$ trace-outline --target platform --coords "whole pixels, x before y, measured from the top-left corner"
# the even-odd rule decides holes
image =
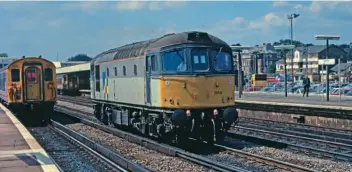
[[[0,103],[0,172],[37,172],[41,171],[46,172],[58,172],[60,169],[56,166],[54,162],[36,140],[14,115],[5,107]]]
[[[261,92],[255,93],[256,92],[250,93],[246,92],[242,94],[240,99],[238,95],[238,92],[236,92],[236,102],[241,103],[267,104],[272,105],[294,106],[305,107],[324,108],[333,109],[352,110],[352,97],[348,96],[342,96],[340,101],[340,96],[330,96],[328,101],[326,101],[326,95],[311,95],[308,97],[304,97],[300,94],[289,94],[285,97],[284,93],[279,94],[271,93],[259,93]]]

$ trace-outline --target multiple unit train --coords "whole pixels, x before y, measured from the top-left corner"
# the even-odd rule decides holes
[[[238,120],[238,116],[234,101],[235,76],[233,68],[232,51],[229,45],[215,36],[202,32],[184,32],[175,34],[169,34],[158,38],[130,44],[106,51],[98,55],[91,61],[90,74],[90,83],[91,98],[94,103],[94,112],[97,118],[106,124],[111,124],[117,127],[127,127],[146,135],[169,141],[172,140],[177,142],[186,138],[191,137],[211,143],[223,140],[225,134],[232,124]]]
[[[89,73],[90,67],[90,63],[83,63],[85,64],[80,64],[72,66],[63,67],[61,68],[57,68],[56,73],[57,71],[57,88],[58,94],[67,95],[80,95],[80,90],[89,90],[90,88],[90,71]]]
[[[14,60],[0,70],[0,98],[1,102],[8,106],[13,110],[17,112],[28,112],[29,109],[35,111],[37,116],[33,117],[34,116],[29,117],[46,122],[50,121],[51,113],[56,102],[56,69],[54,64],[48,60],[44,59],[39,56],[38,58],[34,57],[23,57],[19,59]]]

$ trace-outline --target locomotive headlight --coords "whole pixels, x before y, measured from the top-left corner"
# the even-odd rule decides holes
[[[213,110],[213,115],[216,116],[218,115],[218,110],[216,109]]]
[[[186,111],[186,116],[191,116],[191,111],[189,110]]]

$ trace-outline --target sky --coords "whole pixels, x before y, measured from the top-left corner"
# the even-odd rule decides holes
[[[328,2],[312,1],[218,1],[118,1],[104,2],[100,1],[72,2],[74,1],[52,2],[36,1],[34,2],[0,2],[0,20],[2,24],[0,31],[0,52],[8,53],[10,57],[33,56],[42,56],[47,59],[55,61],[58,55],[60,62],[79,53],[83,53],[93,57],[106,50],[130,43],[158,37],[168,33],[174,33],[186,31],[202,31],[207,32],[223,40],[229,44],[240,44],[250,46],[267,43],[289,38],[289,23],[286,15],[293,13],[297,13],[301,15],[293,21],[293,38],[306,43],[323,44],[325,42],[313,40],[315,34],[332,34],[341,36],[341,40],[331,42],[339,44],[352,42],[352,1],[332,1]]]

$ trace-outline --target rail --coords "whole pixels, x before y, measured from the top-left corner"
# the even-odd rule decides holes
[[[120,170],[121,171],[130,171],[147,172],[152,171],[137,164],[114,152],[109,150],[101,145],[95,142],[73,130],[53,120],[51,120],[52,124],[52,127],[59,133],[68,139],[79,145],[85,149],[101,159],[108,164],[115,168]]]

